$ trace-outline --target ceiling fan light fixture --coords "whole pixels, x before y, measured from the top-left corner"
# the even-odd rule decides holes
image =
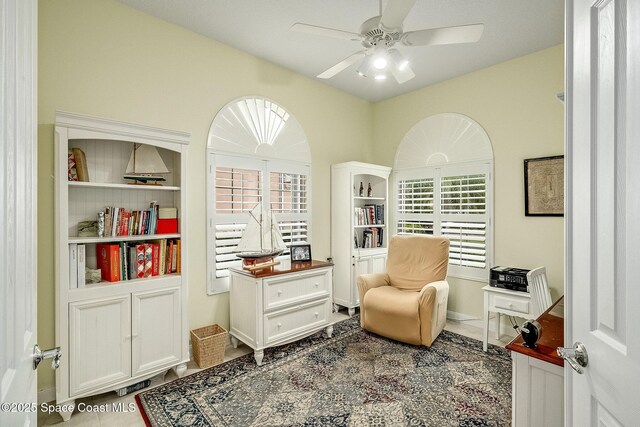
[[[385,69],[388,65],[389,61],[389,53],[384,46],[376,46],[373,56],[373,65],[375,69],[381,70]]]
[[[409,63],[408,59],[407,59],[396,49],[390,49],[389,51],[389,55],[394,65],[398,71],[402,71],[406,69],[408,67]]]
[[[367,77],[369,74],[371,70],[372,66],[372,57],[371,55],[367,55],[363,60],[356,70],[357,74],[362,77]]]
[[[387,59],[381,56],[375,59],[373,64],[376,69],[381,70],[387,67],[388,62]]]
[[[387,76],[384,74],[376,74],[374,77],[375,80],[381,81],[386,80]]]

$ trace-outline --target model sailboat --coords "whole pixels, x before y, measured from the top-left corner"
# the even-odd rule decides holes
[[[134,144],[134,146],[123,179],[133,180],[136,184],[140,183],[145,184],[156,184],[160,181],[165,181],[163,174],[170,173],[157,150],[157,148],[151,145],[141,144]]]
[[[272,212],[265,212],[261,204],[257,204],[250,213],[250,219],[238,244],[236,249],[240,252],[236,255],[243,259],[243,268],[253,270],[279,264],[274,258],[285,250],[286,246],[282,238],[275,216]]]

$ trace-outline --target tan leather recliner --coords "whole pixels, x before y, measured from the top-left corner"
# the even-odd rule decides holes
[[[449,286],[445,279],[447,274],[449,253],[449,242],[448,238],[417,235],[395,235],[390,240],[387,262],[387,273],[381,273],[360,275],[357,280],[360,299],[360,320],[362,328],[374,333],[396,340],[417,345],[430,346],[445,326]]]

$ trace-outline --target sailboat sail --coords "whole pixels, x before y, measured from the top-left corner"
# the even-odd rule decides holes
[[[125,173],[124,178],[145,182],[152,182],[163,181],[166,179],[160,175],[170,173],[157,150],[157,148],[151,145],[142,144],[140,145],[134,144],[134,146]]]
[[[241,252],[238,256],[242,257],[255,256],[270,256],[281,253],[286,247],[281,235],[275,216],[273,212],[266,213],[260,203],[253,208],[250,214],[251,217],[237,246],[236,250]]]

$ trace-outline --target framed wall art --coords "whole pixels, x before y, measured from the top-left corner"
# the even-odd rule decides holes
[[[556,156],[528,159],[524,159],[525,213],[526,216],[564,216],[564,156]]]

